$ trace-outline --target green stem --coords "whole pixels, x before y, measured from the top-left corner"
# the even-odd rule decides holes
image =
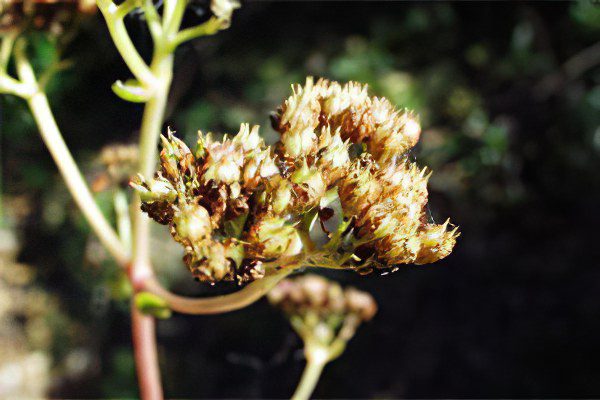
[[[143,84],[148,88],[154,88],[156,82],[156,78],[146,63],[142,58],[131,40],[124,23],[124,17],[127,12],[131,11],[130,3],[125,3],[120,6],[116,6],[111,0],[98,0],[97,4],[105,19],[112,39],[123,60],[137,80]]]
[[[129,211],[129,207],[126,194],[120,189],[118,188],[114,194],[114,206],[117,222],[117,230],[121,241],[126,248],[131,249],[131,220]]]
[[[324,367],[327,362],[327,357],[312,357],[307,359],[307,363],[298,386],[291,399],[294,400],[309,400],[318,382]]]
[[[151,177],[154,172],[158,155],[157,146],[165,114],[169,90],[172,78],[173,54],[162,55],[158,54],[153,63],[153,71],[158,81],[155,92],[146,104],[144,111],[140,133],[139,154],[140,154],[139,171],[144,177]],[[150,266],[150,219],[141,211],[139,196],[135,196],[134,205],[135,209],[134,224],[134,240],[133,247],[134,281],[139,281],[153,275]]]
[[[45,93],[40,89],[32,67],[25,55],[25,41],[16,42],[15,51],[15,56],[17,71],[20,80],[19,84],[26,86],[33,93],[24,97],[27,102],[40,132],[41,136],[53,158],[72,196],[101,242],[121,266],[125,266],[130,260],[129,254],[116,233],[98,207],[62,136],[55,120]]]
[[[174,39],[170,45],[173,49],[185,42],[198,37],[203,36],[212,35],[218,32],[221,25],[221,22],[217,19],[213,17],[206,22],[200,25],[182,30],[176,35]]]
[[[152,176],[155,167],[157,156],[157,145],[164,118],[170,86],[172,81],[173,55],[159,51],[160,43],[155,43],[155,54],[152,65],[152,73],[156,81],[152,97],[147,101],[144,111],[140,133],[139,155],[140,153],[139,171],[145,176]],[[137,309],[132,311],[132,319],[134,338],[134,349],[138,381],[140,385],[142,398],[147,400],[162,399],[162,385],[160,379],[155,332],[155,319],[151,316],[141,314]],[[140,210],[140,197],[136,195],[133,203],[134,215],[133,259],[130,269],[130,279],[135,289],[139,289],[139,283],[154,276],[150,258],[150,219]],[[144,340],[135,338],[140,335]]]
[[[75,162],[63,139],[50,108],[46,95],[41,91],[28,98],[27,102],[35,120],[43,140],[48,148],[72,196],[100,241],[122,267],[129,262],[129,254],[119,239],[113,228],[109,224],[96,203],[88,187]]]
[[[288,266],[270,275],[249,284],[241,290],[231,294],[206,298],[190,298],[174,294],[166,289],[154,278],[149,279],[144,282],[144,289],[164,299],[172,310],[178,312],[187,314],[198,315],[218,314],[238,310],[250,305],[261,298],[273,288],[278,283],[294,271],[294,266]]]

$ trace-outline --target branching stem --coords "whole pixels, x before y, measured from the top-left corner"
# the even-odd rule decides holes
[[[118,6],[110,0],[98,0],[97,4],[106,21],[109,32],[113,41],[123,60],[137,80],[149,89],[154,89],[156,82],[156,78],[146,63],[140,55],[132,41],[125,27],[124,18],[135,7],[133,0],[128,0],[124,3]]]

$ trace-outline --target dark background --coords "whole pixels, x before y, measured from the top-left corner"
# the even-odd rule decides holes
[[[600,271],[598,266],[600,213],[600,7],[589,1],[576,2],[463,3],[347,2],[248,2],[235,13],[231,29],[184,46],[178,54],[167,123],[191,144],[198,129],[235,133],[242,120],[260,124],[267,140],[275,140],[267,116],[290,92],[289,85],[311,75],[369,83],[372,94],[385,96],[399,106],[413,108],[421,115],[424,131],[420,145],[413,152],[416,161],[434,170],[430,186],[431,218],[439,222],[449,217],[460,226],[461,236],[453,254],[435,265],[403,268],[389,276],[325,273],[332,278],[371,292],[381,309],[373,321],[361,327],[343,356],[327,366],[314,396],[326,398],[600,397]],[[63,323],[59,324],[46,351],[53,355],[53,397],[136,397],[127,305],[115,267],[105,260],[67,194],[21,100],[2,97],[2,174],[6,202],[26,208],[13,220],[22,242],[19,260],[37,268],[36,285],[58,297]],[[182,398],[283,398],[291,395],[304,366],[301,345],[281,314],[262,300],[247,309],[220,316],[199,317],[176,315],[158,324],[158,337],[166,396]],[[51,88],[51,101],[68,144],[92,177],[99,166],[93,161],[103,144],[135,141],[142,107],[123,102],[109,91],[112,81],[129,77],[98,15],[85,23],[81,33],[65,51],[75,66],[58,76]],[[161,276],[170,280],[175,291],[215,293],[232,288],[198,288],[179,260],[180,250],[175,246],[157,261]],[[70,375],[64,363],[75,347],[89,355],[88,366]],[[133,16],[127,20],[136,42],[148,50],[151,43],[143,22]],[[54,50],[40,41],[40,58]],[[167,236],[160,228],[156,231],[157,243]],[[111,207],[101,192],[97,198]]]

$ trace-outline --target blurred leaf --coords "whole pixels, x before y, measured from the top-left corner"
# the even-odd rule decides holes
[[[160,297],[148,292],[140,292],[135,295],[134,300],[136,307],[142,312],[160,319],[168,319],[171,315],[171,311],[166,301]]]

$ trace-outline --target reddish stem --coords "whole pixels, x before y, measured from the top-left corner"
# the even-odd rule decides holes
[[[132,301],[131,309],[132,321],[132,334],[135,362],[140,393],[141,400],[162,400],[163,396],[158,359],[157,349],[155,337],[155,321],[153,317],[144,314],[139,311]]]

